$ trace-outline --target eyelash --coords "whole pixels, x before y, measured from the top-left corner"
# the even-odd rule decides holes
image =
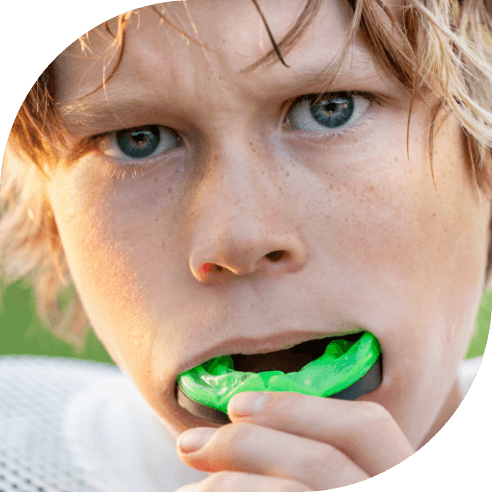
[[[371,103],[370,107],[366,112],[375,104],[382,106],[385,104],[383,98],[371,92],[370,91],[344,91],[308,94],[300,96],[285,103],[281,124],[282,128],[298,132],[305,134],[307,140],[314,140],[321,143],[328,143],[337,138],[341,138],[347,134],[356,132],[360,127],[369,123],[374,118],[362,116],[362,121],[357,123],[350,124],[348,128],[332,132],[311,132],[304,130],[291,130],[290,125],[289,116],[295,106],[304,101],[310,101],[312,105],[323,100],[330,100],[339,97],[347,98],[356,97],[360,97],[365,99]],[[144,173],[142,165],[129,162],[123,166],[119,165],[110,164],[105,177],[112,179],[123,180],[129,174],[135,177]],[[96,135],[88,138],[78,146],[78,154],[80,155],[91,151],[98,150],[101,144],[108,136],[115,132],[109,132]]]

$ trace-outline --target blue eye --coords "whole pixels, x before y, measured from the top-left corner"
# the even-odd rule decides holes
[[[342,96],[337,95],[333,97],[319,100],[319,97],[312,96],[308,99],[304,98],[300,101],[295,103],[290,111],[289,119],[292,128],[300,130],[318,132],[329,132],[330,129],[335,130],[339,130],[348,126],[361,117],[368,109],[371,104],[371,100],[367,97],[357,96],[352,95]]]
[[[353,114],[354,110],[354,101],[352,97],[350,98],[339,98],[321,102],[321,104],[316,104],[310,107],[310,111],[312,115],[320,124],[329,128],[336,128],[344,125],[349,121]]]
[[[135,160],[148,158],[171,150],[179,145],[180,141],[180,137],[171,129],[156,125],[150,125],[117,131],[107,135],[100,151],[106,156],[126,160]]]

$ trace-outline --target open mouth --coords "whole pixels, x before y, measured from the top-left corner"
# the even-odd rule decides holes
[[[176,389],[178,404],[195,415],[218,424],[228,423],[227,406],[230,399],[236,394],[243,391],[291,391],[316,396],[353,400],[376,389],[382,381],[381,347],[375,336],[368,332],[358,333],[307,341],[286,349],[271,353],[246,355],[238,354],[219,356],[179,375]]]
[[[235,371],[258,373],[268,371],[281,371],[287,374],[288,373],[300,371],[307,364],[322,356],[330,342],[336,340],[345,340],[348,342],[353,343],[360,339],[363,333],[358,333],[307,341],[285,350],[278,351],[265,354],[254,354],[250,355],[236,354],[231,355]]]

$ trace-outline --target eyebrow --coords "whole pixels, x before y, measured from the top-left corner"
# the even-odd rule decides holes
[[[146,93],[136,94],[134,85],[122,83],[118,84],[114,78],[106,88],[101,87],[95,92],[86,97],[81,97],[64,102],[58,104],[58,109],[67,130],[75,136],[97,133],[101,133],[101,128],[105,126],[113,127],[121,125],[114,130],[126,128],[124,121],[135,117],[135,108],[139,106],[139,113],[155,111],[155,104],[146,104]],[[271,94],[303,92],[299,96],[304,94],[330,92],[335,88],[350,84],[349,89],[354,89],[356,85],[365,84],[372,79],[381,79],[381,74],[377,69],[370,54],[364,51],[357,50],[352,56],[346,57],[337,74],[333,74],[335,60],[320,70],[319,66],[315,67],[287,68],[290,72],[288,77],[279,77],[281,82],[277,86],[266,89],[264,95],[268,97]],[[345,67],[346,61],[351,59],[353,63],[349,68]],[[271,72],[275,67],[265,69],[266,73]]]
[[[145,102],[144,94],[139,95],[135,93],[135,87],[130,88],[125,85],[113,85],[106,92],[102,87],[89,96],[74,99],[60,103],[58,103],[58,111],[61,116],[67,130],[75,136],[77,136],[82,133],[100,133],[101,126],[109,125],[113,126],[120,120],[135,116],[135,108],[138,103],[141,109]],[[124,121],[119,122],[124,126]]]
[[[373,59],[370,54],[359,50],[350,57],[351,61],[355,63],[347,69],[345,65],[349,57],[346,57],[339,69],[335,74],[335,63],[337,59],[333,60],[326,66],[322,69],[310,67],[303,67],[298,70],[288,79],[282,80],[282,88],[297,90],[303,87],[318,87],[320,92],[325,91],[327,92],[337,85],[344,85],[352,83],[360,83],[372,78],[381,78],[381,75],[376,66]]]

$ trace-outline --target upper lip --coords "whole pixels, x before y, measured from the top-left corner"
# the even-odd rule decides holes
[[[304,342],[317,339],[321,339],[336,336],[342,336],[361,331],[360,328],[357,330],[334,333],[330,333],[319,331],[287,331],[276,333],[264,338],[259,338],[239,337],[225,340],[203,351],[192,358],[185,363],[180,370],[179,375],[194,367],[213,358],[223,355],[242,354],[246,355],[257,354],[263,354],[287,349]]]

